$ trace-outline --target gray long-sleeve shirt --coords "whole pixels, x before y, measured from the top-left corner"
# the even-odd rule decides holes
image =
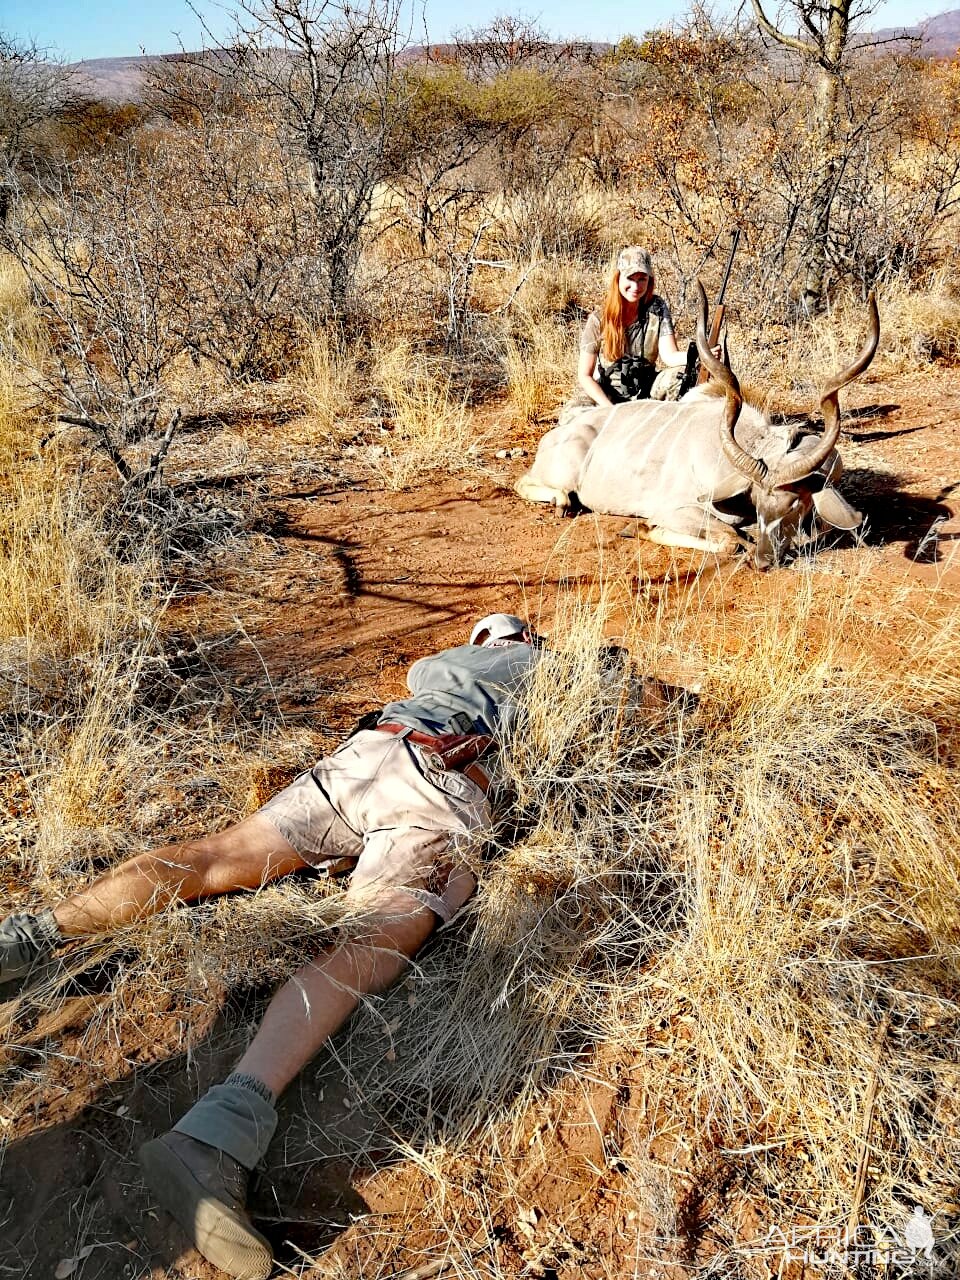
[[[412,697],[387,704],[381,713],[379,723],[394,722],[431,734],[464,733],[473,732],[492,735],[502,741],[512,730],[517,715],[516,696],[525,679],[543,655],[544,651],[522,642],[502,641],[486,647],[467,644],[418,660],[409,670],[407,681]]]

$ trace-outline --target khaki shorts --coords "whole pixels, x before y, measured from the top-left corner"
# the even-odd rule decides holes
[[[401,738],[371,730],[358,733],[291,783],[259,810],[305,861],[330,874],[350,873],[352,890],[402,889],[429,907],[443,922],[449,921],[471,894],[474,882],[463,857],[471,835],[489,828],[492,820],[486,797],[479,787],[459,772],[427,769],[416,746]]]

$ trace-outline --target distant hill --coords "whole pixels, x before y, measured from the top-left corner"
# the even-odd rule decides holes
[[[147,55],[87,60],[74,64],[86,83],[86,88],[94,96],[122,103],[138,100],[143,91],[144,73],[149,66],[178,58],[179,54]],[[895,42],[899,37],[921,39],[921,56],[933,58],[952,57],[960,47],[960,8],[940,14],[912,27],[887,28],[864,34],[863,39],[877,39]],[[401,56],[404,61],[415,61],[426,53],[426,46],[416,45],[405,50]],[[449,45],[432,45],[432,51],[441,52],[454,49]],[[597,51],[611,46],[594,44],[590,47]]]
[[[199,52],[92,59],[70,64],[81,76],[85,90],[93,96],[121,103],[138,101],[143,91],[146,70],[165,61],[174,61],[181,57],[199,57]],[[408,46],[399,53],[399,63],[406,64],[420,61],[429,55],[441,59],[453,55],[457,46],[453,44],[432,43],[428,46],[420,44]],[[596,56],[614,48],[609,42],[590,42],[572,41],[559,43],[555,47],[589,52]]]
[[[72,64],[81,77],[84,90],[94,97],[120,103],[137,102],[142,95],[144,84],[144,73],[147,67],[171,60],[178,56],[172,55],[145,55],[87,60]]]
[[[923,41],[920,50],[922,56],[930,58],[943,58],[952,57],[960,47],[960,8],[934,16],[914,26],[882,29],[870,34],[876,39],[894,40],[899,36],[919,38]]]
[[[138,101],[142,94],[147,70],[166,61],[174,61],[181,57],[200,57],[199,53],[189,52],[159,55],[145,55],[85,60],[71,65],[83,79],[83,87],[92,96],[121,103]],[[403,50],[399,58],[403,62],[415,61],[423,57],[427,50],[427,46],[417,45]],[[454,45],[430,45],[431,50],[440,54],[454,49]]]

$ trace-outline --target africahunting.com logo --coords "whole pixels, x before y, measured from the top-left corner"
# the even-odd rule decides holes
[[[878,1268],[895,1268],[902,1273],[908,1272],[920,1276],[932,1276],[948,1273],[950,1266],[945,1250],[938,1250],[932,1218],[919,1206],[915,1206],[912,1215],[900,1229],[887,1226],[861,1225],[851,1230],[837,1227],[798,1226],[785,1229],[775,1225],[768,1231],[761,1244],[761,1252],[777,1254],[786,1262],[796,1262],[813,1267],[843,1267],[851,1271],[862,1265]]]

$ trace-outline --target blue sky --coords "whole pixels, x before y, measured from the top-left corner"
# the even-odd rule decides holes
[[[142,47],[147,53],[171,52],[179,47],[196,48],[202,44],[201,24],[183,0],[136,0],[0,0],[0,32],[35,41],[71,60],[137,54]],[[468,12],[458,0],[426,0],[426,24],[431,40],[444,41],[453,29],[477,25],[500,13],[522,13],[556,36],[614,40],[626,33],[641,33],[683,14],[689,8],[685,0],[649,0],[641,8],[623,4],[621,0],[594,0],[587,6],[580,0],[551,0],[539,7],[534,3],[512,4],[503,0],[474,0]],[[919,0],[879,0],[867,25],[872,28],[914,23],[920,18],[950,10],[958,0]],[[197,5],[215,33],[225,33],[230,25],[223,6],[201,0]],[[423,39],[423,22],[416,22],[411,32],[414,43]],[[776,0],[768,0],[768,11],[772,17],[777,8]]]

